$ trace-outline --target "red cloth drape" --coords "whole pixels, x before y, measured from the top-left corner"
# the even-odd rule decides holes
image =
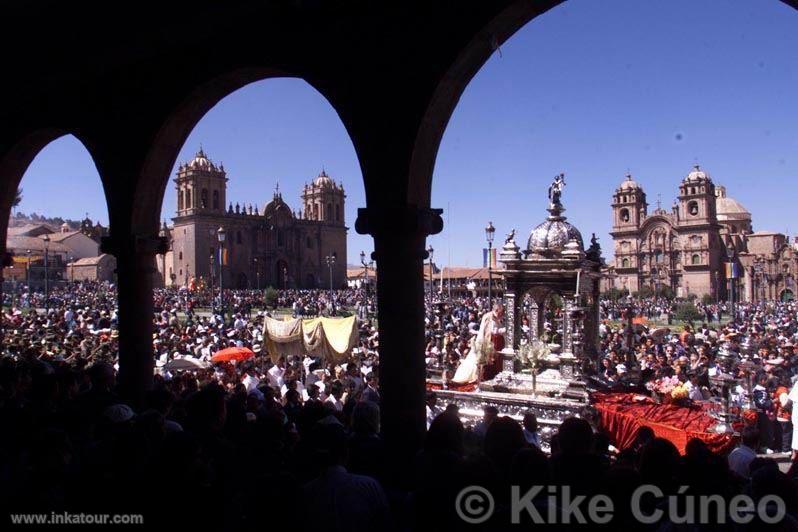
[[[462,392],[470,392],[475,391],[477,387],[477,383],[458,383],[450,382],[446,385],[448,386],[447,390]],[[441,383],[434,383],[427,380],[426,387],[427,390],[443,390]]]
[[[624,449],[632,445],[638,430],[642,426],[649,426],[657,437],[662,437],[674,443],[680,453],[684,455],[687,442],[693,438],[698,438],[705,442],[711,451],[724,455],[734,448],[737,439],[729,434],[719,434],[707,431],[718,422],[709,415],[705,409],[699,405],[688,407],[655,403],[652,399],[629,393],[596,393],[591,398],[600,415],[603,427],[607,432],[613,444],[620,449]]]

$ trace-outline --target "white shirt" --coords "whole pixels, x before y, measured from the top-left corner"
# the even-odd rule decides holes
[[[275,365],[267,371],[270,386],[280,389],[283,384],[283,376],[285,372],[285,369]]]

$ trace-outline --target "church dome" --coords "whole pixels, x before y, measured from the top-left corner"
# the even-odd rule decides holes
[[[642,187],[638,183],[633,180],[631,174],[627,173],[624,181],[620,184],[619,189],[621,191],[628,191],[640,189]]]
[[[735,220],[751,220],[751,213],[740,203],[736,200],[727,196],[726,192],[726,188],[719,185],[716,189],[716,210],[718,221]]]
[[[216,167],[211,160],[207,157],[201,147],[200,149],[192,160],[187,164],[188,168],[196,170],[216,171]]]
[[[578,244],[578,250],[583,252],[584,248],[582,236],[578,229],[567,221],[563,216],[552,215],[532,230],[528,242],[527,251],[538,255],[549,256],[561,253],[565,249],[567,244],[572,240]]]
[[[700,166],[696,164],[691,172],[685,177],[684,182],[687,183],[696,183],[708,181],[712,181],[710,177],[705,171],[700,169]]]
[[[320,174],[316,178],[313,183],[315,187],[321,187],[330,188],[334,186],[333,180],[328,176],[323,169]]]

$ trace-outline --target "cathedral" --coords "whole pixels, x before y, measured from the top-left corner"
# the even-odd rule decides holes
[[[751,214],[737,201],[727,195],[725,187],[715,184],[708,174],[697,165],[680,183],[678,196],[669,211],[659,205],[650,213],[645,190],[629,174],[616,190],[612,198],[614,261],[606,270],[604,289],[614,288],[635,293],[645,286],[660,291],[667,286],[676,297],[708,296],[715,300],[728,300],[733,289],[735,300],[751,301],[794,298],[798,264],[796,244],[791,244],[785,235],[767,231],[753,232]]]
[[[260,209],[254,204],[227,203],[226,186],[228,179],[223,164],[216,165],[201,149],[192,160],[179,166],[174,181],[177,192],[176,214],[170,227],[165,224],[160,233],[169,240],[169,251],[157,258],[158,286],[218,285],[220,269],[222,285],[228,288],[314,288],[343,287],[346,282],[347,254],[344,189],[323,171],[310,184],[306,184],[301,192],[302,210],[293,212],[276,186],[271,200]],[[220,243],[220,232],[224,241]]]

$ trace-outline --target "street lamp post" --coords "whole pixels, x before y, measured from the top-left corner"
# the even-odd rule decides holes
[[[27,249],[26,252],[27,256],[26,271],[26,283],[29,294],[30,292],[30,271],[31,253],[31,249]]]
[[[214,253],[212,250],[209,255],[209,279],[210,287],[209,285],[211,296],[211,315],[214,311],[214,303],[213,299],[214,287],[215,265]]]
[[[364,268],[364,280],[366,295],[369,291],[369,280],[368,275],[369,265],[366,261],[366,255],[364,251],[361,251],[360,254],[361,263]]]
[[[255,257],[254,260],[255,267],[256,283],[256,290],[260,290],[260,275],[259,262],[258,257]]]
[[[70,282],[73,283],[74,281],[74,258],[73,256],[69,256],[68,260],[70,264],[71,268],[70,269]]]
[[[45,254],[44,258],[45,260],[45,277],[44,281],[45,293],[45,310],[49,310],[49,277],[48,273],[49,261],[49,246],[50,238],[46,233],[43,237]]]
[[[223,289],[223,268],[224,264],[223,249],[226,237],[226,233],[223,227],[219,227],[217,231],[217,235],[219,246],[219,286],[220,308],[220,313],[222,317],[224,321],[224,314]]]
[[[329,272],[330,288],[330,302],[333,307],[333,313],[334,309],[333,280],[333,267],[335,263],[336,258],[334,254],[330,254],[325,257],[326,263],[328,267]]]
[[[729,247],[727,250],[727,257],[729,265],[727,270],[730,274],[729,283],[729,292],[730,310],[732,319],[732,323],[734,323],[736,317],[735,308],[735,270],[734,265],[735,255],[734,248]]]
[[[492,244],[494,237],[495,229],[490,220],[485,229],[485,233],[488,246],[488,305],[489,309],[492,308]]]
[[[433,300],[433,259],[434,249],[430,244],[427,250],[429,261],[429,301],[431,306]]]

